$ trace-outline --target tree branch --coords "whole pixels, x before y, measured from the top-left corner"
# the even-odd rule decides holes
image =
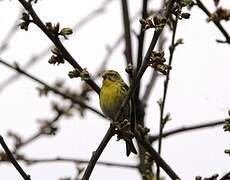
[[[138,72],[138,71],[141,66],[143,57],[143,53],[144,39],[145,36],[144,25],[141,25],[139,32],[138,41],[138,48],[137,63],[136,72]],[[147,13],[148,4],[148,0],[143,0],[142,7],[142,17],[140,18],[145,19],[146,19],[148,14]]]
[[[23,178],[25,180],[30,180],[30,176],[26,174],[19,164],[18,163],[9,149],[4,140],[2,136],[0,134],[0,141],[1,145],[6,153],[10,161],[14,166]]]
[[[123,101],[118,112],[117,111],[115,118],[113,119],[117,120],[119,117],[124,108],[128,103],[131,96],[137,87],[142,77],[148,66],[149,59],[152,52],[162,31],[164,29],[162,28],[161,30],[155,31],[151,41],[150,45],[146,54],[144,58],[144,60],[136,76],[133,80],[128,91],[128,93],[126,97]],[[170,0],[168,3],[168,4],[165,15],[166,19],[171,15],[172,11],[173,8],[172,8],[175,1],[176,0]]]
[[[163,120],[164,122],[164,111],[166,99],[168,90],[168,86],[170,77],[170,71],[172,71],[168,69],[167,72],[166,76],[166,80],[164,82],[163,95],[163,99],[161,104],[160,105],[160,120],[159,131],[158,148],[158,153],[161,154],[162,144],[162,135],[165,122],[164,124]],[[170,53],[168,65],[171,67],[174,53],[175,47],[176,49],[175,42],[175,38],[177,27],[178,22],[178,18],[177,15],[175,20],[173,20],[173,28],[171,44],[169,49]],[[160,178],[160,169],[158,165],[157,167],[157,172],[156,174],[157,180],[161,179]]]
[[[30,165],[32,164],[43,163],[60,162],[70,162],[80,164],[88,164],[89,162],[89,160],[80,159],[68,158],[58,157],[56,158],[47,158],[41,159],[43,158],[38,159],[32,158],[19,158],[16,160],[20,160],[25,162]],[[124,164],[112,162],[102,161],[98,161],[97,164],[99,165],[115,167],[126,168],[137,169],[138,167],[138,165]]]
[[[121,0],[122,4],[122,9],[123,19],[124,29],[125,45],[125,53],[127,64],[127,65],[130,64],[132,65],[133,64],[132,51],[131,35],[130,30],[130,26],[129,13],[127,4],[127,0]]]
[[[55,45],[61,52],[65,60],[66,59],[73,67],[81,72],[83,69],[75,60],[71,55],[66,49],[58,37],[54,36],[53,35],[46,27],[44,24],[33,9],[31,4],[30,3],[25,1],[26,0],[18,0],[29,13],[33,19],[33,21],[48,37]],[[89,85],[92,89],[94,89],[99,95],[100,89],[95,83],[92,79],[88,79],[86,80],[85,80]]]
[[[157,165],[159,165],[173,180],[177,180],[181,179],[179,177],[173,170],[161,157],[151,145],[152,144],[150,144],[144,140],[143,139],[137,130],[135,133],[135,137],[137,138],[138,142],[140,142],[145,149],[150,153]]]
[[[100,7],[95,9],[91,12],[85,16],[77,23],[72,27],[73,31],[79,30],[85,26],[86,24],[90,22],[101,14],[105,11],[107,6],[113,1],[111,0],[105,0]],[[32,55],[32,56],[26,63],[23,67],[24,70],[28,70],[31,66],[37,63],[41,58],[45,56],[49,53],[52,46],[49,46],[37,54]],[[14,74],[3,81],[0,85],[0,91],[1,91],[6,87],[11,84],[16,80],[17,80],[19,76],[16,75],[18,74]],[[6,47],[0,46],[0,53],[2,50],[2,48]],[[21,11],[20,13],[20,18],[21,16]],[[18,25],[18,20],[17,22],[17,27]],[[10,32],[9,34],[11,34]],[[16,30],[16,27],[15,28]],[[61,40],[62,42],[62,39]]]
[[[196,125],[182,127],[171,130],[168,131],[163,133],[161,137],[164,138],[169,137],[167,136],[175,135],[179,133],[182,133],[196,130],[200,129],[209,128],[211,127],[223,125],[225,121],[223,120],[217,120],[217,121],[205,123],[200,124]],[[160,136],[158,135],[154,135],[149,138],[150,143],[152,143],[160,138]]]
[[[9,68],[14,70],[21,74],[22,74],[40,84],[46,87],[50,90],[56,94],[57,94],[63,97],[64,98],[71,100],[74,103],[78,104],[82,107],[88,109],[102,117],[105,118],[105,117],[101,112],[97,110],[92,107],[91,107],[80,100],[62,92],[57,89],[58,88],[53,87],[50,85],[41,80],[34,76],[26,72],[19,67],[18,67],[11,65],[5,61],[1,59],[0,58],[0,63],[1,63]]]
[[[138,37],[138,47],[137,62],[135,72],[135,74],[138,73],[139,70],[141,66],[143,57],[144,38],[145,36],[144,25],[141,24]],[[148,0],[143,0],[142,5],[142,17],[140,18],[145,19],[147,18],[147,16]],[[135,95],[134,93],[135,104],[138,104],[139,99],[140,87],[140,82],[136,88]]]
[[[25,140],[16,146],[14,152],[18,151],[19,149],[35,140],[41,136],[44,135],[44,131],[43,133],[41,129],[40,131],[37,132],[26,140]],[[59,112],[58,112],[56,116],[49,122],[50,127],[51,126],[59,120],[64,114],[65,113]],[[65,110],[67,111],[73,108],[73,104],[72,104]]]
[[[97,162],[97,161],[105,148],[109,141],[115,134],[115,128],[111,125],[108,130],[103,139],[98,147],[96,151],[93,152],[92,156],[84,173],[82,180],[88,180]]]
[[[224,175],[224,176],[219,179],[220,180],[226,180],[230,179],[230,172],[228,172],[228,173]]]
[[[226,39],[226,41],[229,45],[230,43],[230,37],[226,30],[225,30],[219,21],[212,21],[217,27],[224,36]],[[200,0],[196,0],[198,6],[209,18],[211,15],[211,14],[208,10]]]

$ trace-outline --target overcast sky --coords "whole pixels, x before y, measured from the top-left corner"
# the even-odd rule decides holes
[[[172,119],[166,126],[166,130],[178,127],[223,119],[228,117],[230,84],[228,79],[230,62],[229,45],[225,44],[217,44],[215,40],[224,38],[217,28],[211,23],[207,24],[205,14],[195,7],[191,12],[191,19],[179,21],[176,38],[183,38],[185,43],[177,48],[174,55],[165,112],[170,112]],[[229,171],[230,159],[224,152],[225,149],[230,148],[229,133],[224,132],[222,126],[195,132],[186,133],[164,139],[162,147],[162,156],[182,179],[192,180],[198,175],[206,177],[218,173],[222,175]],[[59,156],[72,158],[89,159],[92,152],[97,148],[110,124],[91,112],[87,112],[85,117],[81,118],[79,113],[75,111],[74,116],[69,119],[60,121],[60,132],[54,137],[42,137],[33,143],[22,148],[20,152],[31,158],[50,158]],[[23,76],[20,79],[0,92],[0,99],[1,118],[0,133],[4,136],[7,143],[11,146],[12,140],[6,136],[8,130],[12,130],[22,135],[25,139],[34,133],[38,127],[36,120],[55,117],[50,106],[50,101],[61,101],[56,96],[44,97],[40,98],[36,89],[39,85]],[[103,61],[106,54],[106,45],[112,46],[121,35],[123,31],[120,5],[120,1],[114,0],[107,6],[105,11],[99,15],[92,18],[88,24],[76,28],[74,33],[65,44],[69,51],[82,67],[87,67],[87,70],[93,74]],[[62,1],[51,0],[47,1],[40,0],[34,7],[36,11],[44,22],[60,23],[62,27],[71,27],[80,22],[82,18],[99,7],[104,1],[85,0],[80,2],[68,0]],[[32,55],[38,54],[52,44],[48,39],[35,25],[31,24],[28,32],[19,30],[9,43],[8,49],[0,54],[0,57],[10,63],[17,61],[20,65],[26,64]],[[64,79],[67,85],[79,92],[81,83],[79,79],[69,79],[67,73],[73,68],[66,63],[57,67],[47,63],[50,54],[48,54],[34,66],[29,69],[30,73],[51,84],[58,79]],[[47,179],[55,180],[61,177],[74,177],[76,172],[74,164],[68,163],[46,163],[29,166],[23,164],[23,167],[33,180]],[[147,125],[152,134],[157,134],[159,125],[159,108],[157,102],[162,96],[164,77],[158,79],[155,87],[148,100],[147,109]],[[21,6],[18,1],[5,1],[0,3],[0,44],[18,16]],[[131,169],[122,169],[97,165],[91,176],[91,180],[112,179],[127,179],[140,180],[139,172]],[[105,161],[132,164],[137,164],[138,160],[136,156],[125,157],[125,144],[114,137],[110,142],[100,158]],[[125,61],[123,53],[124,45],[123,43],[115,50],[107,65],[107,69],[116,69],[125,77]],[[21,178],[18,173],[11,165],[3,163],[0,166],[0,178],[16,180]],[[0,84],[15,72],[0,64]],[[134,2],[130,0],[129,5],[131,17],[135,16],[136,12],[141,8],[141,0]],[[142,95],[152,70],[149,68],[143,78]],[[100,109],[96,93],[91,93],[92,104],[96,109]],[[139,32],[139,19],[135,18],[132,25],[133,32]],[[153,31],[148,29],[145,47],[147,48],[151,39]],[[155,9],[159,7],[159,1],[152,1],[148,9]],[[212,1],[207,2],[203,0],[211,11],[215,9]],[[220,5],[230,8],[230,2],[226,0],[222,0]],[[170,43],[170,31],[163,32],[167,37],[166,45]],[[137,40],[133,34],[134,53],[136,49]],[[229,23],[223,23],[226,29],[230,29]],[[168,47],[166,46],[165,52],[168,58]],[[101,86],[101,78],[96,82]],[[168,179],[168,175],[162,174]]]

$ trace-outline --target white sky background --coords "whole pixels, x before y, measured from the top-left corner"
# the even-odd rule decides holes
[[[166,125],[166,129],[226,118],[229,105],[229,99],[230,85],[228,81],[229,73],[229,44],[216,44],[215,39],[224,39],[222,35],[212,23],[205,23],[206,15],[197,8],[193,8],[190,19],[181,21],[178,25],[177,38],[183,38],[185,43],[177,48],[174,56],[166,105],[166,112],[171,112],[172,120]],[[229,134],[223,131],[222,127],[215,128],[178,135],[163,140],[163,151],[162,156],[182,179],[191,180],[197,175],[210,176],[216,173],[223,174],[229,171],[230,159],[223,151],[230,147]],[[97,148],[109,126],[109,123],[99,118],[94,113],[88,112],[83,120],[76,111],[74,116],[70,119],[60,121],[60,130],[57,136],[47,138],[43,137],[23,148],[20,152],[32,158],[64,157],[89,159],[93,150]],[[36,88],[38,85],[29,79],[22,77],[21,79],[0,92],[0,99],[1,118],[0,133],[4,136],[7,143],[11,144],[12,140],[6,137],[6,133],[9,129],[21,134],[24,138],[28,137],[36,131],[38,126],[36,120],[40,118],[52,118],[54,114],[50,107],[50,100],[57,100],[56,96],[45,97],[39,98]],[[82,67],[87,67],[88,71],[94,73],[101,63],[106,53],[105,45],[112,45],[123,31],[120,5],[120,1],[114,0],[107,8],[105,12],[94,19],[88,24],[73,34],[64,44]],[[70,27],[77,23],[90,12],[99,7],[103,1],[86,0],[79,2],[70,0],[60,1],[51,0],[47,1],[40,0],[34,7],[44,22],[60,22],[61,27]],[[10,42],[9,47],[0,57],[11,63],[15,61],[23,65],[31,56],[40,52],[51,44],[47,37],[35,26],[31,25],[28,32],[19,31]],[[76,172],[73,163],[50,163],[48,164],[39,164],[28,166],[23,165],[26,172],[35,180],[44,179],[55,180],[61,177],[74,177]],[[58,66],[52,66],[47,63],[49,55],[29,70],[29,72],[52,84],[58,78],[65,79],[67,84],[78,91],[80,79],[68,79],[67,74],[72,68],[68,63]],[[17,0],[0,2],[0,43],[18,16],[20,5]],[[97,165],[92,174],[91,179],[95,180],[106,179],[127,179],[140,180],[139,174],[135,170],[114,168]],[[137,158],[131,155],[128,159],[125,155],[125,146],[122,141],[116,142],[114,136],[100,158],[100,160],[133,164],[137,164]],[[147,111],[148,126],[155,135],[158,131],[159,109],[156,101],[161,97],[164,78],[162,77],[158,81],[149,99]],[[125,78],[125,60],[123,55],[124,45],[122,43],[109,60],[108,69],[117,69]],[[12,165],[0,164],[0,179],[7,179],[16,180],[21,178]],[[0,83],[14,73],[0,64]],[[132,17],[141,6],[141,0],[137,1],[129,1],[130,13]],[[92,92],[93,106],[99,109],[98,96]],[[153,31],[149,30],[146,37],[146,47],[148,47]],[[139,33],[139,23],[137,18],[132,26],[135,31]],[[215,9],[212,1],[204,1],[211,11]],[[148,6],[151,9],[159,6],[159,1],[154,1]],[[143,78],[147,82],[152,70],[149,68]],[[226,7],[230,7],[230,1],[222,0],[221,4]],[[134,52],[136,49],[136,40],[133,35]],[[224,23],[226,30],[230,28],[229,24]],[[168,49],[165,49],[166,57],[168,57]],[[167,43],[171,41],[169,36]]]

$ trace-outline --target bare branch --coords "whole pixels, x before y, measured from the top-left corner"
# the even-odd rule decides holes
[[[132,51],[131,35],[130,26],[129,13],[128,9],[127,0],[121,0],[122,4],[122,11],[123,17],[124,31],[125,33],[124,34],[126,47],[125,45],[125,53],[127,64],[127,65],[130,64],[132,65],[133,64]]]
[[[19,164],[18,163],[9,149],[4,140],[2,136],[0,134],[0,141],[1,145],[6,153],[10,161],[14,166],[23,178],[25,180],[30,180],[30,176],[26,174]]]
[[[94,10],[81,19],[79,22],[74,25],[73,26],[73,31],[79,30],[85,26],[87,24],[97,17],[105,11],[107,6],[113,1],[111,0],[105,0],[100,7]],[[35,65],[40,60],[49,53],[50,53],[50,49],[54,46],[49,46],[37,54],[32,55],[32,56],[26,63],[23,67],[24,70],[28,70],[31,66]],[[9,85],[19,78],[20,77],[16,74],[14,74],[3,81],[0,85],[0,91],[1,91]],[[3,45],[0,48],[0,52],[2,51]],[[10,33],[9,33],[12,37],[12,32]],[[21,16],[21,11],[20,13],[20,18]],[[18,26],[18,21],[16,21],[17,23]],[[8,39],[7,36],[6,39]],[[16,30],[16,27],[15,28]]]
[[[88,165],[84,173],[82,180],[88,180],[97,162],[97,161],[105,148],[109,141],[115,134],[115,128],[112,126],[111,125],[107,132],[97,149],[98,150],[94,151]]]
[[[224,176],[219,179],[220,180],[226,180],[230,179],[230,172],[228,172],[228,173],[224,175]]]
[[[196,131],[200,129],[204,129],[212,127],[217,126],[223,125],[225,121],[223,120],[217,120],[217,121],[205,123],[200,124],[196,125],[182,127],[171,130],[168,131],[163,133],[161,137],[164,138],[168,137],[172,135],[176,135],[180,133],[183,133],[192,131]],[[152,143],[157,140],[159,139],[159,135],[154,135],[149,138],[149,141]]]
[[[226,39],[226,43],[230,44],[230,37],[226,30],[224,28],[219,21],[213,21],[213,22],[224,36]],[[196,0],[198,6],[209,18],[211,15],[211,14],[208,10],[200,0]]]
[[[40,159],[33,158],[29,158],[17,159],[25,162],[29,164],[30,165],[43,163],[60,162],[69,162],[79,164],[88,164],[89,162],[89,160],[80,159],[70,158],[56,157],[58,158],[38,158]],[[112,162],[103,161],[99,161],[98,160],[97,165],[109,166],[114,167],[126,168],[137,169],[138,167],[138,165],[124,164]]]
[[[42,130],[38,130],[40,131],[36,132],[32,135],[26,140],[25,140],[20,144],[16,146],[14,152],[18,151],[19,149],[28,144],[32,142],[37,139],[43,135],[44,135],[44,131],[43,133]],[[58,112],[57,114],[49,123],[50,126],[54,125],[57,121],[59,121],[62,116],[64,116],[64,113],[62,112]],[[67,111],[73,108],[73,104],[72,104],[65,110]]]
[[[33,21],[48,37],[56,46],[59,50],[60,51],[61,51],[64,58],[65,59],[70,63],[73,67],[81,72],[82,72],[83,68],[79,65],[71,55],[66,49],[57,36],[55,36],[49,31],[41,20],[33,9],[31,4],[30,3],[25,1],[26,0],[18,0],[29,13],[33,19]],[[95,83],[92,79],[88,79],[86,80],[85,80],[89,85],[92,89],[94,89],[99,95],[100,89]]]
[[[168,90],[168,86],[170,77],[170,71],[172,70],[167,69],[166,79],[164,83],[163,94],[163,99],[160,105],[160,118],[159,133],[158,146],[158,153],[161,154],[162,142],[162,136],[164,125],[164,111],[166,99]],[[177,28],[178,20],[178,16],[176,16],[176,18],[173,22],[173,28],[171,44],[169,49],[170,51],[169,61],[168,63],[169,67],[171,67],[174,53],[175,47],[176,49],[175,42],[175,37]],[[157,172],[156,174],[157,180],[161,179],[160,178],[160,168],[157,164]]]
[[[22,74],[40,84],[46,87],[48,87],[48,89],[56,94],[58,94],[65,98],[70,100],[74,103],[78,104],[82,107],[88,109],[104,118],[106,117],[99,111],[94,108],[89,106],[90,105],[86,105],[83,101],[68,95],[69,94],[66,94],[58,90],[57,88],[53,87],[50,85],[41,80],[34,76],[26,72],[20,68],[18,67],[14,67],[16,66],[11,65],[5,61],[1,59],[0,58],[0,63],[1,63],[8,67],[9,68],[10,68],[16,71],[21,74]]]
[[[159,165],[173,180],[177,180],[181,179],[179,177],[173,170],[161,157],[151,145],[142,138],[138,131],[135,132],[135,137],[137,138],[138,142],[140,142],[145,149],[150,153],[157,165]]]

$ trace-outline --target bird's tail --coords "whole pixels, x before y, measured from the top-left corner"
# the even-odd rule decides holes
[[[137,154],[137,151],[135,147],[131,138],[126,140],[125,139],[126,145],[126,155],[129,156],[131,152],[135,154]]]

